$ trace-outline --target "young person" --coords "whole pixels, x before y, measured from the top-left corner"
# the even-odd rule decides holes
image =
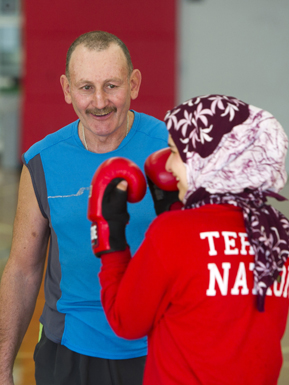
[[[289,222],[282,214],[266,203],[266,196],[273,196],[282,199],[277,193],[286,183],[285,161],[288,140],[280,124],[270,113],[229,96],[210,95],[193,98],[169,111],[165,118],[169,135],[169,145],[171,152],[165,167],[178,180],[179,198],[184,202],[184,210],[164,212],[155,219],[149,228],[142,244],[131,260],[130,248],[101,255],[102,266],[100,276],[103,306],[109,322],[115,332],[121,337],[132,339],[148,336],[148,352],[143,385],[201,384],[206,385],[276,385],[282,363],[282,355],[280,342],[285,330],[288,311],[289,267],[288,263],[289,245]],[[118,187],[125,190],[126,182],[122,182]]]

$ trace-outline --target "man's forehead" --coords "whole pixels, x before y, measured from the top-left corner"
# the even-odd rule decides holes
[[[70,59],[69,68],[72,69],[75,65],[79,65],[79,63],[85,64],[87,61],[98,63],[102,63],[102,61],[112,59],[115,65],[120,67],[125,66],[127,67],[127,63],[126,58],[122,50],[119,46],[112,42],[107,48],[101,50],[87,47],[83,44],[78,45],[73,52]]]

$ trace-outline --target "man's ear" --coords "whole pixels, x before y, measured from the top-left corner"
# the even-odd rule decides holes
[[[133,100],[137,98],[139,91],[141,83],[141,79],[142,79],[141,73],[138,69],[134,69],[130,77],[130,81],[131,99]]]
[[[70,85],[68,80],[66,76],[67,75],[61,75],[60,80],[61,85],[64,95],[64,96],[66,103],[70,104],[72,103],[70,91]]]

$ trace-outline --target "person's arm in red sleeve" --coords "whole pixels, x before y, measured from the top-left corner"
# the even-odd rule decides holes
[[[92,223],[91,236],[94,254],[102,259],[102,268],[99,276],[102,289],[102,302],[108,320],[115,333],[122,337],[129,339],[141,338],[149,333],[157,316],[168,304],[170,291],[167,290],[169,279],[158,255],[159,247],[153,247],[154,230],[148,231],[146,238],[134,258],[130,260],[130,251],[127,245],[125,234],[125,227],[129,218],[127,210],[127,201],[134,203],[142,199],[146,189],[146,184],[144,176],[138,166],[131,161],[124,158],[112,158],[103,163],[97,170],[93,178],[88,210],[88,216]],[[165,238],[167,233],[162,234],[161,227],[158,231],[157,240]]]
[[[155,323],[163,313],[170,303],[171,294],[170,285],[171,278],[167,272],[149,239],[145,240],[132,260],[129,248],[124,251],[116,252],[108,254],[102,256],[102,267],[99,276],[102,289],[101,299],[109,323],[116,334],[124,338],[131,339],[141,338],[149,333]]]

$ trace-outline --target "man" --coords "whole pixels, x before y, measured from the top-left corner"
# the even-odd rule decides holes
[[[108,325],[100,301],[100,289],[98,278],[100,263],[93,255],[90,242],[90,223],[87,218],[87,207],[90,184],[95,171],[103,161],[113,156],[129,157],[143,169],[145,159],[151,153],[167,145],[167,132],[164,124],[152,117],[129,110],[131,100],[137,98],[141,82],[141,72],[132,66],[130,55],[124,43],[115,36],[101,31],[94,31],[80,36],[70,47],[67,54],[66,72],[60,79],[66,102],[72,105],[79,119],[32,146],[23,156],[24,165],[20,181],[18,203],[14,227],[11,253],[2,277],[0,297],[0,384],[13,385],[12,367],[15,357],[32,316],[43,273],[46,251],[49,243],[48,263],[45,279],[45,304],[40,321],[43,326],[41,338],[35,350],[36,380],[37,385],[141,384],[146,352],[146,340],[129,341],[117,337]],[[127,235],[133,253],[142,241],[144,233],[155,214],[149,192],[140,203],[129,205],[130,219]]]

